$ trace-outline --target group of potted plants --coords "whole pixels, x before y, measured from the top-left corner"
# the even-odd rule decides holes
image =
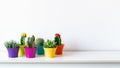
[[[19,57],[17,56],[21,57],[25,55],[26,55],[26,58],[35,58],[37,54],[38,55],[44,55],[48,58],[54,58],[56,54],[57,55],[62,55],[63,50],[64,46],[65,45],[61,43],[61,38],[60,34],[56,33],[55,36],[54,40],[50,40],[44,41],[44,39],[42,38],[37,38],[36,40],[34,35],[32,35],[32,36],[27,38],[27,41],[25,41],[26,36],[27,37],[26,33],[22,33],[21,35],[20,44],[13,40],[8,41],[7,40],[4,44],[7,49],[9,58],[10,57],[11,58]]]

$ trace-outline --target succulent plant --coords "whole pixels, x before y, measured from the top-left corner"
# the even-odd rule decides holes
[[[43,38],[37,38],[35,43],[36,45],[40,45],[43,46],[44,40]]]
[[[34,48],[35,46],[35,36],[33,34],[32,37],[28,37],[27,44],[28,48]]]
[[[6,48],[15,48],[19,47],[19,45],[16,41],[12,40],[8,41],[7,40],[4,44]]]
[[[25,34],[27,33],[22,33],[21,36],[20,43],[21,45],[25,45],[25,39],[27,35]]]
[[[61,45],[61,39],[60,34],[56,33],[55,35],[55,39],[56,45]]]
[[[56,43],[55,42],[51,40],[46,40],[48,41],[44,42],[44,48],[56,48]]]

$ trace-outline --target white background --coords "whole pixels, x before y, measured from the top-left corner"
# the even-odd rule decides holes
[[[65,50],[120,50],[120,1],[118,0],[0,0],[0,47],[1,50],[6,50],[4,46],[4,42],[11,39],[17,40],[19,43],[20,35],[22,32],[26,32],[28,35],[29,36],[33,34],[37,37],[42,37],[45,39],[54,39],[54,34],[56,33],[60,33],[62,36],[63,43],[65,44]]]

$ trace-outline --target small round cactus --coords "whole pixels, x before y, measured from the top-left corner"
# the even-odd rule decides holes
[[[35,45],[39,45],[43,46],[44,40],[43,38],[37,38],[35,43],[37,44]]]
[[[26,36],[27,36],[25,32],[24,31],[21,35],[21,37],[20,41],[21,45],[25,45],[25,40]]]
[[[55,39],[56,45],[61,45],[61,38],[60,34],[56,33],[55,35]]]

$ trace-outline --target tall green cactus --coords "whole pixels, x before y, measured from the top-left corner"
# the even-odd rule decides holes
[[[21,36],[20,43],[21,45],[25,45],[25,43],[26,33],[22,33]]]
[[[28,48],[33,48],[35,45],[35,36],[33,34],[32,37],[28,37],[28,38],[27,42]]]
[[[21,37],[20,41],[21,43],[21,45],[25,45],[25,37]]]
[[[60,34],[55,34],[55,39],[56,45],[61,45],[61,39]]]

